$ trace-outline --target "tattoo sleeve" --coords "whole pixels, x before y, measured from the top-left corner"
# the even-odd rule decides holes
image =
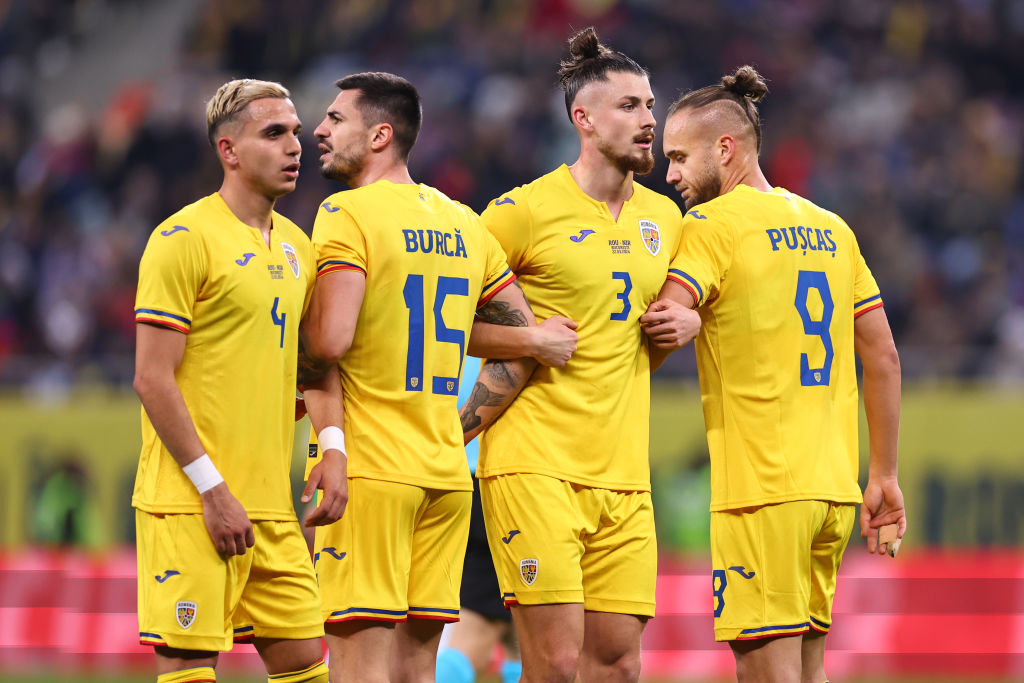
[[[471,438],[500,415],[522,388],[529,376],[524,367],[523,361],[487,360],[483,365],[477,381],[469,398],[459,412],[464,435]]]
[[[477,310],[476,315],[478,319],[484,322],[499,325],[508,326],[525,327],[530,325],[530,321],[523,310],[513,305],[513,303],[495,298]],[[528,311],[530,304],[523,299]],[[519,288],[518,283],[513,281],[512,285]]]

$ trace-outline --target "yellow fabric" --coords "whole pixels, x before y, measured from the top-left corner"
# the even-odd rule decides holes
[[[158,675],[157,679],[157,683],[212,683],[216,681],[216,677],[215,670],[211,667],[194,667]]]
[[[514,280],[498,244],[482,227],[477,214],[426,185],[406,185],[380,181],[367,186],[331,195],[319,209],[312,234],[320,277],[337,270],[358,270],[366,275],[366,290],[351,347],[340,362],[345,408],[345,426],[349,476],[374,478],[445,490],[472,490],[456,406],[462,365],[476,308]]]
[[[719,641],[773,637],[802,633],[811,629],[827,633],[832,623],[832,606],[839,566],[853,527],[856,506],[851,504],[832,504],[822,501],[796,501],[754,508],[711,513],[712,582],[715,638]]]
[[[268,676],[268,683],[328,683],[329,679],[329,670],[323,659],[321,659],[313,665],[300,671],[278,674],[273,674]]]
[[[274,212],[269,249],[260,232],[240,222],[217,193],[189,205],[163,222],[152,234],[141,261],[136,306],[136,321],[165,326],[187,334],[184,356],[175,377],[204,448],[251,519],[295,519],[289,477],[294,431],[294,406],[298,325],[307,305],[314,276],[311,245],[303,232],[292,222]],[[202,513],[202,504],[193,485],[161,443],[144,409],[142,413],[142,446],[132,505],[147,512]]]
[[[616,222],[605,204],[585,195],[564,165],[554,171],[493,201],[482,215],[482,219],[501,244],[539,321],[560,314],[578,322],[578,350],[563,368],[538,367],[519,396],[482,437],[478,477],[512,473],[535,472],[590,486],[622,490],[650,490],[648,458],[650,395],[649,351],[638,321],[663,286],[671,254],[675,253],[682,220],[675,202],[634,182],[634,196],[625,203]]]
[[[859,503],[857,395],[853,327],[856,316],[881,305],[879,290],[862,257],[853,232],[838,216],[780,188],[764,193],[743,185],[690,211],[685,217],[683,235],[668,276],[690,290],[701,307],[702,325],[696,348],[711,463],[712,511],[796,500],[827,500]]]
[[[306,544],[297,521],[257,521],[253,522],[255,545],[243,554],[224,559],[215,549],[206,529],[202,515],[177,514],[156,515],[136,510],[138,581],[138,605],[140,643],[204,651],[230,651],[234,640],[246,640],[253,637],[303,639],[321,637],[323,630],[316,581]]]
[[[367,478],[350,478],[349,499],[345,514],[340,521],[328,526],[317,527],[315,541],[315,565],[320,591],[324,621],[373,620],[397,622],[412,618],[458,621],[459,592],[470,518],[471,492],[424,489],[416,486]]]
[[[503,598],[507,605],[582,603],[587,610],[654,616],[657,567],[657,548],[650,492],[640,491],[617,491],[583,486],[543,475],[524,473],[480,479],[482,507],[489,544]]]

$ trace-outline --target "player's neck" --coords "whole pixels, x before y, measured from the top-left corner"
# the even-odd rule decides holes
[[[728,175],[722,185],[722,193],[724,194],[733,190],[739,185],[745,185],[762,192],[767,192],[772,190],[772,186],[767,180],[757,162],[747,165],[741,168],[737,168],[735,172]]]
[[[359,175],[354,178],[350,187],[354,188],[366,186],[378,181],[383,180],[397,184],[415,184],[405,163],[382,158],[371,158]]]
[[[597,153],[587,154],[585,148],[576,162],[569,167],[569,171],[575,181],[584,193],[596,200],[605,202],[616,221],[625,201],[633,196],[633,175],[632,171],[623,173],[620,169],[611,164],[603,154]]]
[[[218,192],[234,215],[243,223],[260,231],[265,242],[269,245],[272,226],[272,216],[275,200],[255,192],[234,182],[230,182],[227,177]]]

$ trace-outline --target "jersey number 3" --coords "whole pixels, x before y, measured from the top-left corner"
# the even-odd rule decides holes
[[[424,332],[425,322],[424,275],[409,274],[403,289],[404,302],[409,312],[408,344],[406,374],[406,391],[423,391],[424,359]],[[439,276],[433,305],[435,338],[437,342],[457,344],[459,348],[459,374],[460,374],[465,351],[465,331],[448,328],[445,324],[442,313],[445,300],[448,296],[468,296],[468,279],[443,276]],[[437,394],[458,396],[459,376],[454,377],[432,376],[432,393]]]
[[[811,369],[808,354],[802,353],[800,357],[800,374],[802,386],[829,386],[834,355],[833,342],[830,333],[830,327],[834,311],[834,304],[826,274],[821,271],[802,271],[798,272],[798,278],[795,305],[803,323],[804,334],[819,337],[824,348],[824,359],[822,367]],[[821,299],[822,311],[820,320],[814,320],[809,309],[809,296],[812,289],[817,291]]]

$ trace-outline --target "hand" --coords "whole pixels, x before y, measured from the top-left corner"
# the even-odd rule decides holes
[[[310,472],[306,486],[301,497],[303,504],[312,501],[316,489],[323,490],[322,502],[305,518],[304,525],[308,527],[331,524],[343,516],[348,501],[347,456],[334,449],[324,451],[321,461]]]
[[[540,364],[550,367],[563,367],[577,349],[577,343],[578,337],[575,331],[578,327],[576,322],[562,316],[553,316],[530,329],[534,330],[534,351],[532,355]]]
[[[225,481],[201,494],[204,521],[210,536],[218,552],[227,555],[243,555],[255,542],[253,528],[244,508],[229,490]]]
[[[678,349],[690,342],[696,336],[700,329],[701,321],[699,313],[670,299],[661,299],[651,303],[647,310],[639,319],[642,328],[655,346],[665,349]]]
[[[884,555],[887,551],[887,544],[877,544],[877,529],[888,524],[897,523],[897,538],[902,539],[907,528],[903,495],[895,477],[878,480],[870,478],[864,492],[860,515],[861,537],[866,538],[869,553]]]

